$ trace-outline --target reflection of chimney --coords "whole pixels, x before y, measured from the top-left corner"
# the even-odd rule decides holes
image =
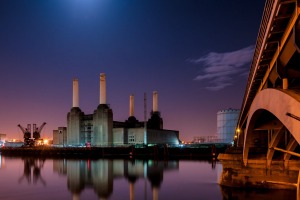
[[[156,187],[153,187],[152,190],[153,200],[158,200],[158,190],[160,190]]]
[[[134,95],[132,95],[134,94],[130,95],[130,104],[129,117],[134,116]]]
[[[74,193],[72,199],[73,200],[79,200],[80,199],[80,195],[76,193]]]
[[[79,93],[78,80],[79,79],[75,78],[73,80],[73,107],[79,107]]]
[[[130,190],[130,200],[134,200],[134,183],[130,182],[130,186],[129,184]]]
[[[100,104],[107,104],[106,99],[106,77],[104,73],[101,73],[100,76]]]
[[[153,112],[158,112],[158,93],[159,92],[155,91],[153,93]]]

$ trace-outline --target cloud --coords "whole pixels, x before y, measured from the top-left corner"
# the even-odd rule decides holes
[[[236,51],[221,53],[211,52],[197,59],[189,60],[191,62],[197,64],[201,64],[203,68],[202,68],[201,72],[198,76],[193,79],[197,81],[209,80],[208,83],[211,84],[205,88],[212,91],[217,91],[222,89],[233,84],[235,80],[231,77],[238,76],[244,76],[248,74],[249,68],[247,65],[251,62],[253,55],[254,50],[254,46],[253,45]]]

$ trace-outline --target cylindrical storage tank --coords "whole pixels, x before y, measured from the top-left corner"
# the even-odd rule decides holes
[[[237,122],[239,115],[240,110],[239,109],[235,109],[229,108],[230,109],[221,110],[217,112],[217,135],[220,140],[220,142],[224,142],[228,143],[233,141],[235,132],[236,132],[236,128]]]

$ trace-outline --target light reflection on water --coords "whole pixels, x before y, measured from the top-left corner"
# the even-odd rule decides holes
[[[235,190],[228,188],[221,188],[217,183],[222,168],[220,163],[208,161],[186,160],[175,161],[139,160],[119,160],[100,159],[96,160],[80,159],[43,159],[31,157],[15,158],[1,156],[0,167],[0,199],[10,200],[21,199],[35,200],[40,199],[90,199],[143,199],[147,200],[156,199],[251,199],[276,199],[285,196],[285,199],[295,199],[295,191],[256,191]]]

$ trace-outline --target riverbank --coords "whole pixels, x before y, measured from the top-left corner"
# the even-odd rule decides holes
[[[284,163],[284,160],[272,160],[270,167],[267,162],[266,155],[262,154],[263,155],[258,154],[254,157],[248,160],[246,166],[243,162],[242,148],[233,148],[223,153],[219,154],[218,159],[222,165],[222,172],[219,180],[219,184],[226,187],[241,188],[250,189],[248,188],[269,189],[289,189],[294,190],[299,188],[299,172],[300,160],[289,160],[288,163]]]
[[[1,148],[1,154],[11,156],[34,156],[57,157],[85,157],[92,158],[90,157],[99,158],[129,158],[127,157],[144,158],[154,157],[161,158],[190,158],[188,157],[197,158],[208,158],[217,157],[220,153],[224,153],[227,148],[227,145],[197,145],[199,146],[187,147],[178,147],[156,146],[138,148],[134,146],[120,147],[49,147],[45,146],[39,147],[5,147]]]

